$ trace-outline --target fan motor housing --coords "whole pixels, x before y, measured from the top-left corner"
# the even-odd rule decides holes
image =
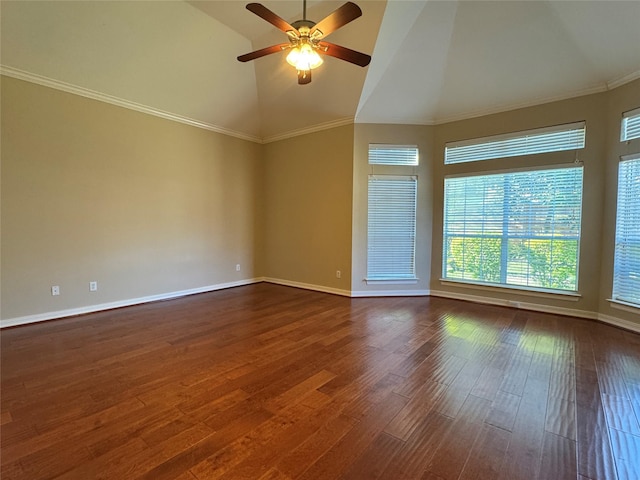
[[[312,21],[308,20],[298,20],[294,22],[290,25],[300,31],[301,27],[305,27],[309,29],[310,30],[314,25],[315,27],[316,23]]]

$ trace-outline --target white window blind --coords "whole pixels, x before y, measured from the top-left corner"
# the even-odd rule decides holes
[[[378,176],[370,175],[368,182],[368,239],[367,280],[392,280],[415,279],[415,251],[417,178],[410,176]]]
[[[621,141],[625,141],[637,138],[640,138],[640,107],[631,111],[624,113],[623,116],[621,132]]]
[[[640,154],[624,157],[619,166],[618,192],[616,226],[613,290],[613,299],[634,304],[640,306]]]
[[[396,145],[374,144],[369,144],[369,164],[374,165],[402,165],[417,166],[419,158],[417,145]]]
[[[443,278],[475,282],[523,286],[536,288],[577,291],[579,243],[580,239],[583,168],[579,167],[449,178],[445,179],[443,254]]]
[[[447,143],[445,147],[445,164],[450,164],[543,153],[584,148],[586,126],[584,121],[575,123],[524,131],[476,139]]]

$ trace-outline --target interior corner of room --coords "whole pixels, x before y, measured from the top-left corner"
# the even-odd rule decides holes
[[[37,8],[27,2],[3,2],[2,137],[2,266],[2,326],[10,326],[260,282],[270,282],[351,297],[370,296],[433,295],[590,318],[640,331],[638,308],[611,300],[618,165],[620,157],[640,152],[640,139],[620,142],[619,126],[623,114],[640,106],[640,80],[636,74],[609,84],[567,93],[554,99],[443,117],[435,121],[376,117],[390,101],[378,103],[375,113],[367,102],[384,83],[384,73],[377,69],[375,51],[368,73],[328,62],[310,86],[297,86],[290,70],[274,71],[291,82],[286,91],[293,100],[301,97],[303,89],[346,81],[339,99],[346,110],[324,115],[322,102],[301,101],[302,109],[315,108],[299,125],[283,105],[263,98],[260,110],[238,111],[221,99],[210,109],[229,117],[221,127],[171,112],[169,99],[164,108],[146,109],[143,102],[125,101],[108,88],[127,90],[135,68],[105,79],[102,92],[53,78],[57,70],[45,62],[48,72],[29,72],[25,65],[43,62],[39,52],[30,52],[23,66],[12,50],[11,35],[23,41],[18,25],[32,17],[47,23],[46,10],[57,7],[43,3]],[[522,291],[442,281],[444,178],[469,173],[472,168],[509,171],[536,164],[553,166],[577,160],[585,167],[578,277],[575,295],[532,294]],[[415,272],[410,281],[367,282],[368,175],[389,172],[367,163],[370,144],[415,145],[419,152],[420,163],[401,171],[416,178]],[[574,122],[586,122],[586,147],[578,152],[560,152],[492,161],[490,166],[445,165],[443,160],[446,143]],[[158,12],[164,22],[177,13],[195,23],[193,34],[203,36],[214,23],[217,36],[240,49],[271,37],[265,31],[248,40],[226,25],[232,17],[226,2],[159,3]],[[428,13],[442,15],[451,34],[454,22],[453,2],[421,2],[409,37],[430,22]],[[363,5],[363,19],[381,29],[380,38],[390,38],[389,10],[409,8],[409,2],[394,2],[385,15],[385,1]],[[241,76],[233,56],[230,60],[237,83],[248,82],[258,98],[255,75],[268,77],[260,88],[269,89],[278,82],[262,63]],[[354,47],[372,51],[376,45],[374,31],[354,40]],[[87,3],[68,15],[89,18]],[[109,9],[146,9],[133,1]],[[459,21],[474,7],[459,6]],[[440,61],[437,52],[427,51],[431,64]],[[384,59],[390,70],[402,56]],[[288,127],[280,131],[271,130],[271,121]],[[533,4],[521,8],[544,8]]]

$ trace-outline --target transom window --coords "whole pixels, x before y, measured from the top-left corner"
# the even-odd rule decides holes
[[[447,143],[445,147],[445,164],[452,164],[543,153],[584,148],[586,128],[585,121],[569,124],[561,125],[468,140]]]
[[[640,108],[639,108],[623,113],[622,127],[621,130],[621,141],[626,141],[638,138],[640,138]]]
[[[397,145],[375,144],[369,144],[369,164],[374,165],[396,165],[417,166],[419,161],[418,150],[417,146],[413,145]]]

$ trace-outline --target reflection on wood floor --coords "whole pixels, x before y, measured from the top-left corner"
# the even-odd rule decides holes
[[[173,300],[3,330],[1,425],[2,479],[210,479],[217,478],[262,480],[307,479],[640,479],[640,335],[587,320],[429,297],[352,299],[269,284],[259,284]]]

